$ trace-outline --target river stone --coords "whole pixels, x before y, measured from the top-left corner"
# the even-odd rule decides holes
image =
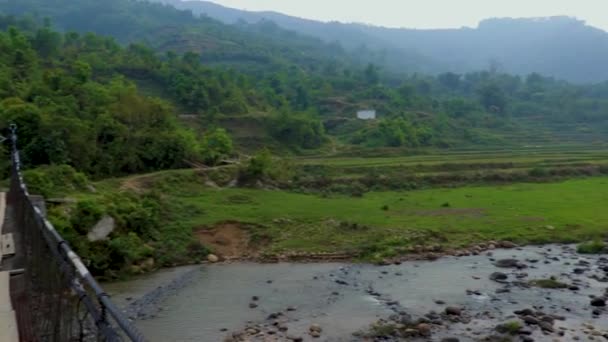
[[[522,320],[528,324],[536,325],[539,324],[539,320],[533,316],[527,315],[522,317]]]
[[[213,254],[209,254],[207,257],[208,261],[212,263],[217,263],[219,261],[219,257]]]
[[[519,246],[518,245],[512,242],[508,241],[502,241],[498,243],[498,246],[502,248],[509,249],[515,248]]]
[[[508,279],[508,275],[504,273],[499,272],[495,272],[490,275],[489,279],[498,282],[503,282]]]
[[[115,227],[115,220],[111,216],[105,215],[95,225],[87,235],[88,240],[91,242],[106,240],[109,235],[114,231]]]
[[[505,268],[516,268],[520,267],[520,262],[516,259],[499,259],[501,260],[497,260],[494,264],[496,267]]]
[[[444,338],[440,341],[443,342],[459,342],[459,339],[457,338],[451,337],[449,338]]]
[[[416,328],[417,328],[418,332],[421,336],[430,336],[431,334],[431,326],[428,324],[424,323],[420,323]]]
[[[320,325],[316,324],[312,324],[311,326],[310,324],[309,331],[312,332],[316,332],[321,333],[322,331],[322,327]]]
[[[543,331],[551,332],[551,333],[555,331],[553,325],[548,322],[541,321],[540,323],[539,321],[539,325]]]
[[[460,316],[462,313],[462,309],[457,307],[448,307],[445,309],[445,313],[449,315]]]
[[[532,309],[526,308],[526,309],[515,311],[513,312],[517,315],[524,316],[530,316],[534,315],[534,311]]]
[[[596,297],[598,298],[593,298],[591,301],[591,305],[597,307],[605,307],[606,305],[606,300],[602,298]]]

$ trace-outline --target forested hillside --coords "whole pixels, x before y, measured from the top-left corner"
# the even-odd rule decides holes
[[[269,60],[256,62],[257,67],[247,68],[248,62],[226,64],[210,63],[207,57],[224,51],[220,45],[200,52],[176,38],[170,42],[181,47],[176,51],[145,45],[146,37],[142,32],[142,43],[126,43],[137,39],[132,33],[181,25],[192,30],[194,38],[209,37],[219,41],[228,34],[254,37],[251,41],[264,42],[275,33],[257,33],[207,19],[196,19],[187,13],[157,4],[116,0],[111,4],[94,6],[92,1],[56,0],[69,7],[68,15],[59,16],[58,5],[46,8],[51,22],[31,15],[22,18],[4,16],[0,23],[4,29],[14,25],[25,31],[22,40],[27,41],[34,57],[22,91],[6,94],[34,104],[36,97],[29,88],[37,89],[37,83],[48,81],[47,73],[58,71],[71,76],[77,67],[90,73],[80,77],[80,82],[60,91],[76,98],[76,104],[57,115],[84,115],[78,112],[89,110],[86,103],[78,103],[78,94],[92,82],[113,85],[119,80],[136,96],[146,99],[142,94],[159,98],[146,100],[159,103],[168,122],[178,129],[177,116],[187,114],[192,132],[180,135],[192,141],[166,159],[162,154],[140,161],[126,153],[120,156],[129,160],[107,166],[88,167],[89,162],[69,154],[64,156],[49,152],[36,152],[42,157],[32,164],[70,163],[92,174],[118,174],[174,167],[207,158],[196,141],[217,127],[226,128],[236,141],[236,148],[251,152],[264,146],[280,153],[319,149],[329,146],[333,149],[399,147],[463,147],[481,144],[499,145],[541,143],[560,141],[598,141],[606,133],[607,85],[577,86],[534,73],[524,77],[509,75],[494,69],[463,74],[443,73],[437,76],[395,75],[374,64],[362,66],[340,62],[315,51],[324,51],[326,45],[316,41],[316,48],[308,50],[311,60],[277,59],[271,52],[280,43],[274,42],[258,50],[268,52]],[[49,26],[57,19],[60,27],[114,34],[114,40],[92,34],[56,33]],[[374,108],[379,119],[370,121],[356,120],[356,111]],[[41,1],[30,0],[8,5],[14,13],[25,10],[29,1],[32,8]],[[88,13],[95,9],[97,23],[77,21],[75,13]],[[249,45],[232,42],[247,61],[257,58],[256,51],[247,56]],[[83,145],[63,142],[59,143],[37,143],[35,149],[43,151],[46,146]],[[133,17],[130,6],[140,6],[140,10],[150,16]],[[99,152],[81,152],[95,161]],[[192,21],[191,26],[181,17],[171,17],[176,13]],[[43,116],[54,112],[42,107]],[[302,48],[292,47],[285,56]],[[55,125],[62,120],[48,120]],[[10,47],[5,53],[16,53]],[[312,44],[315,40],[301,37]],[[70,136],[57,135],[61,140]],[[47,7],[39,6],[38,13]],[[122,29],[116,22],[124,22]],[[176,139],[172,133],[167,138]]]
[[[449,71],[456,72],[468,72],[487,68],[492,64],[505,72],[524,75],[534,72],[579,83],[608,81],[608,70],[602,65],[608,57],[608,33],[590,26],[574,18],[560,17],[529,19],[490,19],[481,22],[477,28],[425,30],[385,28],[358,24],[347,24],[335,22],[327,23],[293,17],[274,12],[252,12],[227,8],[207,1],[189,0],[156,0],[230,23],[235,23],[240,20],[250,23],[256,23],[263,20],[271,20],[283,28],[317,37],[329,42],[336,41],[351,49],[366,46],[383,52],[383,64],[395,70],[419,70],[436,73]]]
[[[339,45],[324,43],[321,39],[300,35],[292,31],[285,30],[270,22],[238,25],[226,25],[214,19],[195,16],[189,11],[182,11],[170,6],[144,1],[109,0],[101,2],[93,0],[76,1],[72,0],[1,0],[0,5],[0,12],[20,16],[27,15],[40,22],[43,18],[50,18],[55,28],[67,31],[90,32],[111,36],[121,43],[141,42],[158,51],[197,52],[205,62],[227,64],[251,71],[261,67],[267,68],[280,66],[289,63],[296,63],[302,68],[315,69],[326,60],[341,64],[349,64],[356,63],[353,57],[345,53]]]

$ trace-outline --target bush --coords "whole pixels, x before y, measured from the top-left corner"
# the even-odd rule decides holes
[[[255,156],[251,158],[245,167],[241,169],[239,176],[240,182],[249,182],[265,178],[270,174],[273,162],[272,161],[272,156],[267,149],[262,149],[264,150],[259,151]]]
[[[517,321],[512,321],[500,325],[496,327],[496,330],[501,333],[505,334],[516,335],[523,327],[521,323]]]
[[[24,177],[30,193],[41,195],[45,197],[50,197],[54,195],[64,195],[72,192],[85,190],[89,182],[86,176],[82,173],[78,172],[69,165],[53,165],[51,166],[45,166],[23,172]]]
[[[311,117],[307,114],[290,114],[284,113],[271,120],[269,129],[272,135],[278,140],[284,143],[298,148],[311,149],[317,148],[323,145],[327,139],[322,123],[318,120]]]
[[[564,283],[560,282],[555,279],[549,278],[551,279],[539,279],[530,281],[530,285],[542,288],[549,289],[561,289],[568,288],[568,285]]]
[[[122,235],[112,239],[109,243],[112,253],[120,257],[119,263],[115,266],[119,268],[129,265],[142,260],[152,255],[154,249],[144,243],[137,234],[133,232],[129,232],[128,234]]]
[[[577,251],[578,253],[585,254],[601,254],[606,252],[608,248],[607,244],[601,241],[592,241],[583,243],[579,245],[578,244]]]
[[[529,171],[529,174],[531,177],[540,178],[546,177],[550,175],[550,173],[544,168],[539,167],[535,167]]]
[[[274,158],[270,152],[266,149],[262,149],[255,156],[251,158],[247,164],[239,170],[239,181],[246,184],[259,180],[283,182],[293,179],[294,173],[293,165],[287,161],[279,158]]]
[[[205,134],[202,143],[202,155],[205,162],[211,165],[216,165],[221,159],[230,155],[233,150],[233,144],[232,140],[226,131],[218,128]]]
[[[90,230],[102,217],[106,210],[105,206],[101,205],[99,202],[92,200],[85,200],[77,203],[76,207],[73,211],[70,218],[71,227],[80,235],[86,235]]]

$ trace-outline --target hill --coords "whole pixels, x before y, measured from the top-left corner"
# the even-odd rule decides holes
[[[158,51],[189,52],[196,52],[204,62],[235,66],[249,70],[260,69],[273,69],[287,63],[295,63],[304,68],[316,68],[330,61],[341,64],[350,65],[356,62],[337,45],[323,43],[320,39],[301,35],[291,31],[285,30],[270,22],[255,24],[227,25],[208,17],[195,17],[188,11],[178,10],[171,6],[143,1],[110,0],[101,2],[92,0],[24,0],[20,1],[2,0],[0,4],[0,13],[17,16],[30,16],[33,21],[40,22],[47,17],[55,28],[65,31],[90,32],[113,37],[123,44],[136,42],[145,44]]]
[[[395,70],[411,70],[414,61],[417,70],[430,71],[437,73],[449,71],[456,72],[466,72],[498,67],[504,72],[525,75],[534,72],[579,83],[608,81],[608,71],[602,64],[608,57],[608,32],[586,25],[583,21],[568,17],[554,17],[525,19],[495,18],[482,21],[477,28],[425,30],[386,28],[358,24],[333,22],[327,23],[293,17],[274,12],[252,12],[227,8],[207,1],[179,0],[160,0],[182,9],[187,9],[197,14],[204,14],[227,23],[242,21],[253,23],[265,20],[273,21],[284,28],[330,41],[337,41],[349,48],[364,46],[383,51],[385,64]]]

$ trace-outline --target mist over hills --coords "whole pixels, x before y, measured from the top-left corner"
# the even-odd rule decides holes
[[[492,68],[505,72],[523,75],[535,72],[578,83],[599,82],[608,80],[608,69],[603,66],[608,57],[608,32],[589,26],[583,21],[569,17],[556,17],[519,19],[509,18],[494,18],[481,21],[477,28],[443,29],[426,30],[387,28],[353,23],[323,22],[294,17],[275,12],[251,12],[226,7],[207,1],[183,0],[157,0],[182,9],[190,10],[195,14],[208,16],[229,24],[241,22],[252,23],[271,21],[286,29],[317,37],[327,42],[338,42],[344,47],[351,50],[363,47],[380,50],[384,66],[395,70],[439,73],[448,71],[464,72]]]

